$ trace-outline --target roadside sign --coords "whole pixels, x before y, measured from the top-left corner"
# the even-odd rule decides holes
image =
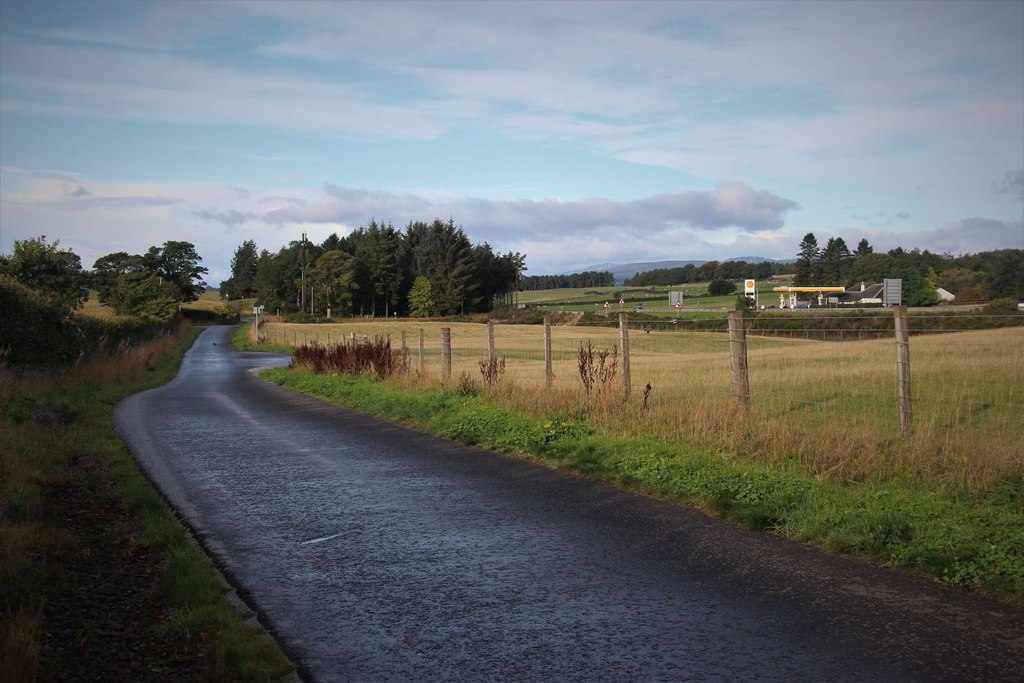
[[[902,301],[902,279],[883,279],[883,304],[887,306],[897,305],[901,305]]]

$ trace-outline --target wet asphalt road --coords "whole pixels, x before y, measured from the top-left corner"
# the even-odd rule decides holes
[[[586,481],[533,463],[463,446],[335,407],[258,380],[255,369],[288,361],[283,357],[229,351],[230,328],[210,328],[201,335],[172,384],[125,399],[114,412],[119,432],[163,492],[311,681],[1019,681],[1024,670],[1024,610],[818,551],[805,545],[743,530],[693,511]]]

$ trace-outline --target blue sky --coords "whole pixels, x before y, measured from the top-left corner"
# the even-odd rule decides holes
[[[0,5],[0,252],[10,253],[14,241],[44,235],[81,255],[84,267],[114,250],[138,253],[172,239],[195,243],[214,286],[228,276],[233,251],[247,238],[273,251],[305,232],[318,241],[378,219],[403,228],[408,221],[452,217],[476,243],[526,254],[527,274],[566,272],[599,263],[751,256],[792,259],[804,234],[843,237],[852,249],[864,237],[879,251],[898,246],[958,254],[1024,245],[1024,1],[962,2],[447,2],[117,2],[1,0]]]

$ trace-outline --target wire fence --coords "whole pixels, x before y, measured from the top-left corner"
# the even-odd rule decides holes
[[[663,414],[700,413],[706,419],[731,419],[738,408],[783,430],[843,427],[896,435],[922,430],[978,437],[979,447],[1010,448],[1017,457],[1024,452],[1024,330],[1017,315],[993,322],[988,315],[915,330],[914,318],[898,333],[899,312],[883,309],[857,316],[789,313],[746,319],[733,312],[740,329],[729,330],[729,312],[713,313],[683,321],[632,321],[623,313],[618,321],[553,326],[360,320],[322,325],[269,324],[262,328],[261,340],[280,344],[333,343],[388,337],[394,350],[404,352],[409,370],[447,382],[486,382],[489,359],[501,360],[500,382],[540,396],[545,390],[585,402],[593,391],[616,396],[629,405],[660,406]],[[588,348],[592,373],[603,361],[605,372],[589,390],[585,381]]]

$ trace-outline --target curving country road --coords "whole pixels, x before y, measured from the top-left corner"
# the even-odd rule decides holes
[[[762,534],[751,533],[700,513],[588,481],[532,463],[463,446],[326,404],[257,379],[257,368],[288,362],[286,357],[230,351],[230,327],[204,330],[171,384],[128,398],[114,412],[118,431],[165,495],[311,681],[1018,681],[1024,668],[1024,610]]]

